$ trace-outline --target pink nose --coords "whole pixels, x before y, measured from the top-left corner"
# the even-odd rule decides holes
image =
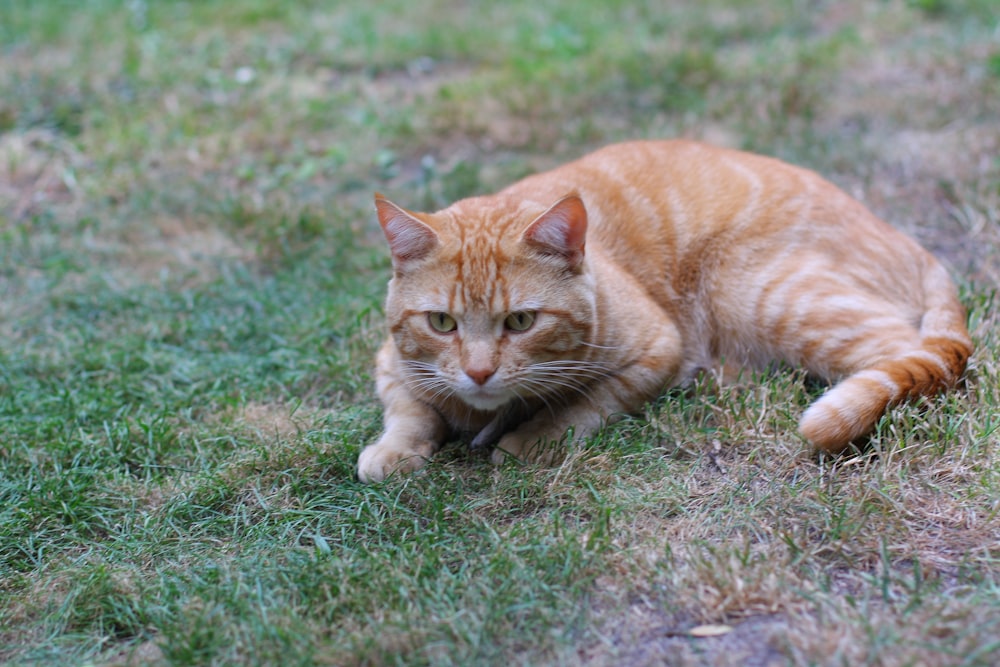
[[[481,385],[485,384],[488,380],[495,373],[495,369],[483,368],[466,368],[465,372],[476,384]]]

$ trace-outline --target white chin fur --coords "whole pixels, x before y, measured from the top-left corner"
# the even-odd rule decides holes
[[[488,396],[463,394],[461,397],[464,402],[475,409],[485,411],[493,411],[508,403],[511,397],[500,395],[490,395]]]

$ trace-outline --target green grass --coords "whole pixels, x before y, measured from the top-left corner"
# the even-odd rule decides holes
[[[757,2],[612,3],[587,0],[472,5],[453,2],[34,2],[16,0],[0,5],[0,662],[7,664],[331,664],[649,664],[992,665],[1000,658],[1000,388],[997,290],[1000,285],[1000,131],[997,17],[991,0],[813,3],[784,0]],[[794,371],[745,377],[727,386],[706,378],[593,437],[558,469],[495,467],[459,446],[449,447],[419,476],[370,487],[354,481],[356,455],[378,435],[381,414],[372,386],[372,357],[382,335],[381,305],[390,264],[369,202],[376,190],[414,208],[442,206],[621,139],[680,135],[764,152],[819,170],[940,255],[960,282],[977,348],[961,390],[890,411],[865,451],[828,461],[806,458],[793,429],[803,407],[822,390]],[[696,639],[687,630],[704,623],[728,623],[726,636]]]

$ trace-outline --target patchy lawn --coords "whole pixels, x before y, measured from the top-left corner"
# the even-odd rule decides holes
[[[70,5],[15,0],[0,7],[0,662],[7,664],[172,664],[992,665],[1000,662],[1000,345],[996,296],[1000,281],[1000,27],[993,0],[682,2],[515,1],[479,9],[462,2],[81,2]],[[708,377],[593,438],[558,469],[494,467],[458,446],[446,449],[422,475],[367,488],[353,480],[355,457],[381,428],[370,361],[382,335],[381,304],[390,264],[370,204],[376,189],[413,208],[430,208],[505,184],[618,139],[685,136],[774,155],[822,172],[939,255],[959,282],[977,347],[963,386],[952,394],[895,409],[881,422],[869,449],[829,461],[808,458],[795,432],[796,417],[820,389],[794,371],[755,376],[722,387]]]

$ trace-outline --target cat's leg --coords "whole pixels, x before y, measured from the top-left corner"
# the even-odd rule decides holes
[[[532,418],[501,438],[491,456],[492,463],[499,464],[510,456],[518,461],[548,465],[565,458],[566,447],[560,446],[570,428],[574,439],[580,439],[598,430],[609,418],[635,412],[654,399],[667,387],[678,382],[683,356],[680,333],[670,318],[650,300],[640,311],[647,314],[641,326],[622,331],[613,352],[609,352],[608,371],[585,390],[570,397],[568,403],[541,410]],[[645,295],[635,294],[632,306],[645,299]]]
[[[366,447],[359,456],[357,474],[361,482],[377,482],[396,472],[405,473],[412,472],[424,466],[428,460],[439,448],[446,431],[444,423],[438,414],[424,405],[415,402],[407,405],[396,404],[390,412],[387,408],[384,432],[378,441]]]
[[[556,463],[565,457],[566,452],[563,441],[571,428],[573,437],[579,439],[598,430],[605,421],[605,417],[624,410],[614,409],[601,410],[596,404],[586,403],[560,409],[557,417],[543,410],[532,419],[522,424],[515,430],[502,436],[491,455],[491,462],[498,465],[509,458],[525,463],[535,463],[546,465]]]
[[[383,432],[379,440],[365,448],[359,456],[357,471],[358,478],[363,482],[377,482],[396,472],[404,473],[414,471],[424,466],[429,458],[439,449],[447,434],[448,428],[442,416],[430,406],[414,398],[396,369],[395,351],[390,340],[377,355],[376,372],[377,391],[385,407]]]

